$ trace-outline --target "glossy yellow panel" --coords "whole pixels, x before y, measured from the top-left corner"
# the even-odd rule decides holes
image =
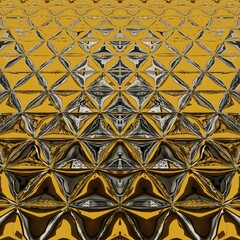
[[[69,0],[0,0],[0,239],[78,240],[206,240],[223,240],[240,239],[240,62],[240,4],[239,0]]]

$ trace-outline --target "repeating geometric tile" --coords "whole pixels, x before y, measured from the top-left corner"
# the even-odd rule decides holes
[[[151,0],[131,1],[107,1],[101,0],[73,1],[13,1],[1,0],[0,5],[0,231],[1,239],[36,239],[127,240],[194,239],[198,240],[239,239],[240,233],[240,134],[240,22],[238,1],[155,1]]]

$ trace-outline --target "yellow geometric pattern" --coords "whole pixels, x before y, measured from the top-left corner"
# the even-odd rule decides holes
[[[240,238],[240,134],[240,16],[240,1],[142,0],[87,0],[83,1],[65,0],[34,1],[30,0],[0,0],[0,239],[53,240],[63,239],[100,240],[157,240],[166,239],[227,240]]]

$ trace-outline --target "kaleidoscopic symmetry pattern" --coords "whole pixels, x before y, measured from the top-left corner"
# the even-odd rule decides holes
[[[240,2],[236,0],[183,1],[173,0],[166,1],[144,0],[87,0],[83,1],[65,0],[60,1],[54,0],[0,0],[0,239],[13,240],[72,240],[76,239],[85,240],[229,240],[240,239],[240,46]]]

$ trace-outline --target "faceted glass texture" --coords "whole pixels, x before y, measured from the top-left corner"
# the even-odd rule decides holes
[[[193,240],[225,240],[240,239],[240,115],[240,4],[237,0],[227,1],[221,0],[197,1],[114,0],[58,1],[0,0],[0,239],[51,240],[67,239],[94,240]]]

